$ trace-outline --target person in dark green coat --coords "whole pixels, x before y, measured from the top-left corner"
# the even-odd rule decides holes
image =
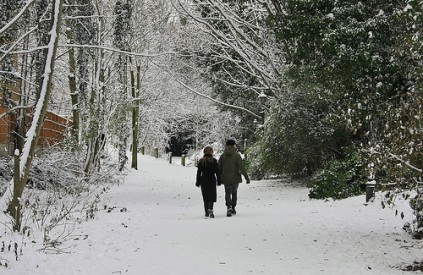
[[[225,201],[227,208],[227,216],[229,217],[237,213],[236,212],[235,208],[237,204],[237,194],[239,183],[241,183],[242,179],[241,175],[243,175],[248,185],[250,181],[245,168],[241,157],[236,148],[236,142],[231,139],[227,140],[225,149],[223,153],[218,160],[221,181],[225,188]]]

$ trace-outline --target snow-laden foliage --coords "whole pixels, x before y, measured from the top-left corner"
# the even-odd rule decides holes
[[[309,197],[316,199],[324,199],[328,198],[337,199],[343,199],[361,194],[362,194],[365,188],[365,184],[367,179],[363,172],[363,165],[360,154],[355,150],[350,150],[344,159],[340,160],[336,159],[330,161],[326,167],[318,172],[315,178],[310,181],[307,185],[310,189]]]
[[[252,1],[215,1],[203,0],[193,2],[193,5],[185,5],[181,1],[177,1],[180,9],[186,16],[186,24],[196,24],[198,29],[207,35],[211,41],[208,48],[199,52],[189,48],[184,52],[194,55],[193,59],[196,65],[205,68],[204,75],[213,86],[212,96],[227,104],[244,107],[257,114],[262,110],[257,98],[260,93],[264,92],[269,96],[273,96],[280,88],[280,78],[283,68],[284,55],[281,49],[281,44],[277,43],[272,31],[266,27],[265,19],[268,14],[267,3]],[[232,109],[222,105],[222,110],[230,110],[241,118],[240,138],[252,140],[257,140],[255,129],[258,125],[253,121],[261,119],[241,110]]]
[[[178,84],[173,83],[172,87],[178,87],[178,89],[163,90],[159,99],[153,96],[155,89],[152,93],[146,92],[142,97],[144,103],[140,113],[140,144],[146,146],[149,154],[156,147],[163,151],[172,136],[184,139],[191,138],[194,142],[198,139],[197,145],[200,149],[206,145],[216,142],[224,143],[226,139],[237,134],[239,126],[239,119],[234,118],[230,113],[220,112],[210,101],[195,95],[186,90]]]
[[[330,107],[330,102],[326,101],[316,101],[312,86],[308,85],[298,89],[291,88],[279,94],[276,99],[270,102],[270,107],[267,113],[262,140],[257,144],[262,148],[250,157],[262,160],[259,162],[256,161],[256,171],[264,170],[269,174],[274,174],[278,175],[286,173],[297,176],[309,176],[317,170],[328,160],[333,158],[342,156],[341,149],[345,142],[346,137],[345,128],[341,125],[337,125],[329,122],[327,115],[327,111]]]
[[[284,41],[288,47],[287,61],[290,65],[287,75],[297,87],[304,87],[304,83],[316,87],[308,93],[314,94],[314,104],[321,102],[330,103],[319,121],[325,121],[332,125],[345,125],[347,130],[344,142],[340,144],[338,158],[346,161],[346,148],[355,147],[365,163],[363,171],[370,181],[377,180],[379,189],[386,184],[395,184],[400,192],[404,188],[415,189],[422,181],[422,175],[421,100],[422,96],[421,73],[421,44],[420,33],[422,25],[420,19],[422,6],[416,1],[395,2],[379,1],[352,1],[348,2],[324,0],[312,1],[313,2],[292,0],[286,3],[285,10],[269,17],[268,22],[280,41]],[[387,202],[393,202],[392,197]]]
[[[0,29],[4,28],[8,26],[9,31],[4,32],[0,34],[0,47],[1,51],[0,60],[0,71],[2,72],[0,75],[0,83],[5,83],[0,86],[0,97],[1,99],[0,104],[11,108],[17,104],[17,102],[12,102],[12,89],[9,87],[14,85],[18,78],[17,70],[14,63],[16,63],[16,59],[11,55],[3,54],[11,50],[10,47],[18,37],[18,29],[20,24],[9,25],[10,21],[14,18],[23,4],[23,1],[15,1],[2,1],[0,4],[0,10],[2,11],[2,15],[0,18]]]
[[[22,227],[22,239],[18,246],[17,261],[25,251],[25,242],[40,242],[40,247],[43,251],[55,253],[66,252],[66,248],[63,243],[78,236],[79,232],[75,232],[75,227],[82,222],[94,218],[100,206],[98,206],[99,196],[113,184],[118,182],[120,178],[116,173],[115,165],[111,158],[105,155],[101,159],[101,170],[90,175],[84,174],[84,154],[75,154],[74,148],[61,145],[49,148],[35,159],[31,170],[27,187],[22,197],[22,212],[23,216]],[[5,230],[3,237],[12,237],[11,226],[8,222],[3,225],[11,230]],[[5,176],[9,179],[12,175],[10,169]]]
[[[136,59],[141,66],[140,108],[139,123],[139,145],[145,146],[148,153],[152,153],[154,148],[158,148],[162,152],[172,136],[184,139],[192,139],[198,148],[216,142],[223,143],[225,139],[238,133],[240,127],[238,118],[227,112],[220,112],[212,101],[205,98],[212,93],[212,85],[204,76],[205,68],[199,67],[195,61],[201,53],[210,50],[210,39],[193,24],[188,24],[184,17],[178,14],[169,3],[164,2],[146,1],[147,2],[135,4],[134,9],[139,16],[133,18],[135,25],[140,26],[132,31],[144,39],[135,40],[132,45],[141,51],[160,51],[166,53],[156,57]]]

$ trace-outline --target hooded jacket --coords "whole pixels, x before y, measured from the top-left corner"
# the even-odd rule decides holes
[[[221,179],[221,183],[226,185],[229,184],[237,184],[242,182],[241,173],[245,178],[248,184],[249,183],[249,179],[241,157],[234,146],[226,146],[224,152],[220,157],[218,162]]]

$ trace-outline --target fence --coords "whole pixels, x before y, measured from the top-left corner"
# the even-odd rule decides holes
[[[63,117],[51,112],[47,112],[42,127],[38,144],[40,146],[49,146],[64,140],[72,126],[72,120]],[[13,112],[6,114],[8,110],[5,106],[0,106],[0,156],[12,155],[15,144],[15,133],[17,117],[16,113]],[[27,109],[25,117],[25,121],[28,128],[32,121],[33,109]]]

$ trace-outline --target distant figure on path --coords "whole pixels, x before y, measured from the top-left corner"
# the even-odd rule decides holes
[[[248,185],[250,181],[245,168],[241,157],[236,148],[236,142],[231,139],[227,140],[225,149],[223,153],[220,157],[218,162],[219,166],[219,170],[221,174],[221,181],[225,187],[225,201],[227,208],[227,216],[229,217],[237,213],[235,209],[237,203],[237,192],[239,184],[242,180],[241,173],[245,178]]]
[[[217,160],[213,156],[213,148],[209,146],[206,146],[203,151],[204,155],[199,161],[198,166],[196,178],[196,186],[199,187],[201,186],[201,190],[204,203],[205,217],[214,218],[213,208],[214,202],[216,202],[217,197],[216,184],[220,186],[221,185],[219,169]]]

